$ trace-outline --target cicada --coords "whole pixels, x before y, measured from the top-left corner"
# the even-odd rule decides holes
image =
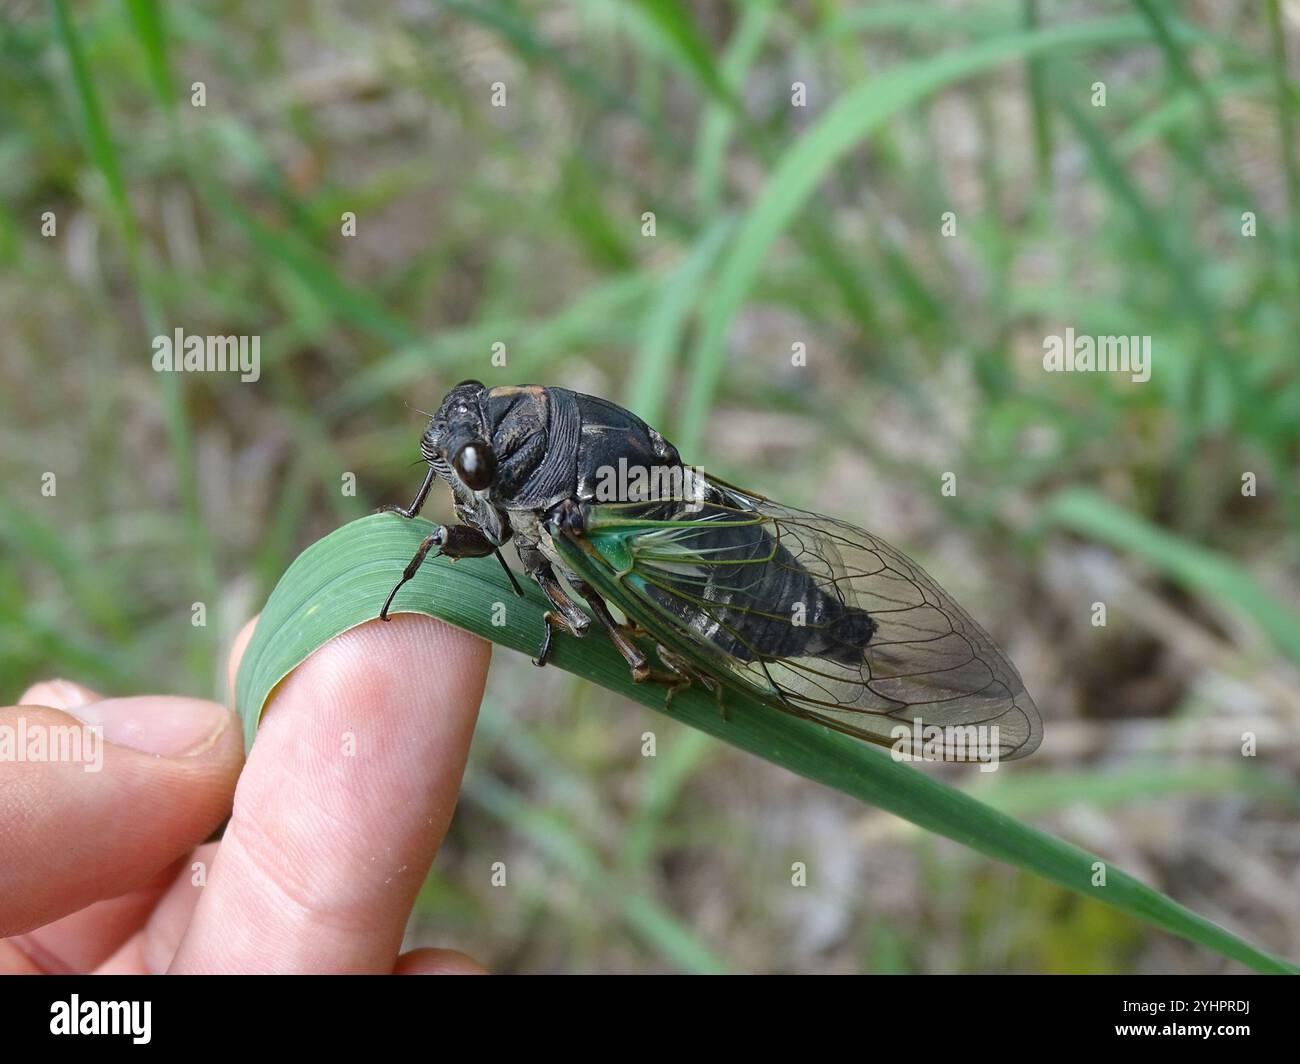
[[[714,691],[725,714],[725,691],[742,690],[772,708],[913,757],[966,761],[1006,760],[1031,754],[1041,740],[1041,718],[1016,669],[984,630],[914,562],[871,533],[846,522],[775,502],[686,466],[670,441],[635,415],[609,401],[557,387],[490,387],[468,380],[449,391],[423,433],[419,450],[429,469],[411,506],[386,508],[409,519],[417,515],[437,477],[449,484],[460,524],[438,527],[422,543],[380,611],[385,620],[397,593],[432,551],[454,558],[495,554],[520,589],[499,548],[512,539],[525,573],[538,584],[549,604],[536,665],[546,664],[557,632],[582,638],[595,620],[623,656],[635,681],[665,684],[670,695],[693,682]]]

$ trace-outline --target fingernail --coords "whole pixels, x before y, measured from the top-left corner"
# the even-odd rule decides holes
[[[230,724],[231,716],[222,706],[204,700],[166,696],[142,696],[132,698],[108,699],[83,706],[70,707],[67,711],[88,725],[103,728],[103,740],[143,752],[168,757],[193,756],[209,748]]]
[[[24,704],[40,705],[63,710],[68,710],[100,700],[100,696],[89,689],[66,679],[57,678],[38,683],[26,691],[20,700]]]

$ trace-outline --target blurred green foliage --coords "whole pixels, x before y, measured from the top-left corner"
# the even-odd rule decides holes
[[[164,689],[222,696],[228,642],[299,549],[337,524],[411,493],[421,416],[459,378],[562,384],[607,395],[646,415],[693,459],[759,491],[861,522],[919,556],[1010,648],[1047,718],[1043,774],[1022,811],[1051,815],[1054,768],[1091,803],[1128,758],[1108,720],[1154,728],[1146,754],[1231,760],[1227,783],[1204,795],[1194,772],[1127,775],[1124,809],[1164,808],[1201,861],[1224,920],[1281,953],[1300,953],[1298,915],[1221,877],[1200,822],[1257,840],[1258,858],[1284,882],[1295,853],[1263,828],[1294,825],[1294,795],[1240,781],[1237,739],[1182,753],[1176,737],[1261,723],[1267,772],[1295,772],[1295,662],[1300,656],[1300,202],[1294,9],[1281,3],[771,3],[195,3],[7,3],[0,35],[0,690],[12,698],[37,677],[61,673],[106,690]],[[1081,968],[1216,963],[1134,935],[1038,884],[1020,887],[1033,949],[997,948],[1013,925],[1006,909],[928,878],[911,842],[862,838],[856,809],[661,724],[659,758],[637,757],[638,713],[552,676],[540,707],[520,693],[538,681],[499,654],[461,818],[428,890],[431,918],[497,968]],[[1152,381],[1042,371],[1042,338],[1065,329],[1153,337]],[[180,325],[188,332],[261,336],[262,380],[152,372],[150,339]],[[846,868],[843,888],[806,911],[762,886],[787,876],[791,812]],[[510,848],[543,862],[552,878],[509,904],[486,889],[485,854]],[[1188,860],[1147,840],[1101,839],[1143,858],[1175,898]],[[1081,559],[1141,589],[1133,601],[1059,578]],[[1091,629],[1087,610],[1096,597],[1113,602],[1111,628]],[[943,896],[923,913],[900,903],[908,887]],[[864,867],[861,854],[895,866],[904,886]],[[939,497],[940,474],[957,471],[957,497]],[[807,345],[808,367],[791,366],[793,343]]]

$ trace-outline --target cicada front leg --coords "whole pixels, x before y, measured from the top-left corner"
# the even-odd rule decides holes
[[[498,552],[498,548],[475,528],[467,525],[438,526],[423,540],[404,570],[401,578],[389,594],[379,614],[380,620],[390,620],[388,612],[398,591],[414,577],[430,551],[437,547],[436,553],[454,559],[464,557],[479,557]]]
[[[431,467],[427,472],[420,488],[412,503],[407,507],[402,507],[398,505],[386,505],[379,508],[378,513],[395,513],[406,519],[414,519],[419,513],[422,508],[436,477],[436,471]]]

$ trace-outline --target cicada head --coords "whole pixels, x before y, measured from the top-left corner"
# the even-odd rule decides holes
[[[502,518],[490,498],[498,464],[490,441],[491,433],[482,408],[481,398],[487,390],[481,382],[470,380],[459,384],[449,391],[429,423],[421,439],[421,455],[453,490],[459,515],[497,543],[502,540]]]

